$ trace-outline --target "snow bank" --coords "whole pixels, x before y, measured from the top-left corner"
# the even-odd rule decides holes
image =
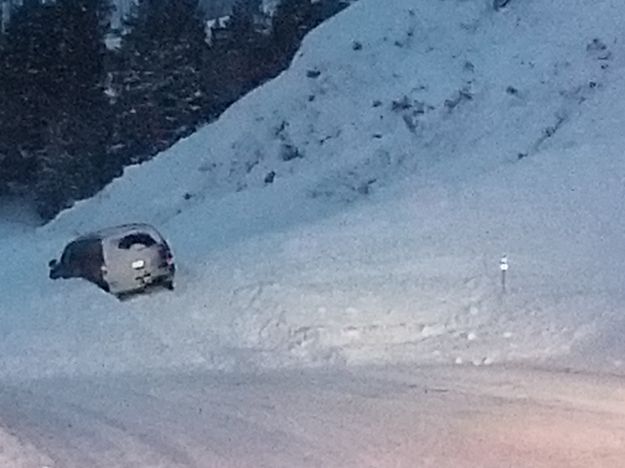
[[[2,428],[2,420],[0,420],[0,467],[15,468],[48,468],[53,466],[53,462],[46,456],[39,454],[35,448],[29,443],[19,440],[16,436],[9,433]]]
[[[511,2],[505,10],[494,12],[487,1],[360,1],[310,34],[289,70],[232,106],[219,121],[204,128],[148,163],[133,167],[93,199],[82,202],[33,235],[3,240],[0,251],[6,266],[0,270],[3,294],[0,306],[0,376],[35,377],[52,374],[89,374],[163,368],[229,369],[335,364],[419,362],[488,364],[513,360],[549,361],[557,358],[620,370],[623,291],[617,272],[625,257],[620,236],[622,225],[624,121],[620,96],[623,88],[622,5],[618,0]],[[122,303],[81,280],[50,282],[45,265],[71,237],[99,227],[128,221],[155,223],[171,241],[179,267],[177,291],[136,298]],[[498,263],[504,253],[511,259],[507,292],[501,290]],[[274,183],[264,182],[273,171]]]

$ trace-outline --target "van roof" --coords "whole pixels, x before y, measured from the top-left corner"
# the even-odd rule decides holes
[[[144,223],[131,223],[105,228],[85,234],[77,238],[76,240],[83,240],[102,239],[112,237],[117,237],[130,234],[142,232],[150,235],[158,241],[162,241],[163,239],[162,235],[151,225]]]

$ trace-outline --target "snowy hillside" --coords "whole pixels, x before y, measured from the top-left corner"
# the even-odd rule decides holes
[[[220,119],[148,163],[132,168],[93,199],[81,203],[32,235],[5,238],[0,248],[6,265],[0,272],[4,293],[0,310],[0,375],[26,377],[47,374],[86,374],[150,368],[195,368],[230,369],[303,365],[408,362],[485,364],[521,360],[544,362],[552,360],[619,370],[623,348],[618,336],[625,328],[621,315],[624,293],[618,272],[625,258],[621,240],[625,165],[621,156],[623,145],[623,11],[618,0],[514,2],[498,13],[486,1],[361,1],[311,33],[288,71],[232,106]],[[146,221],[156,224],[172,242],[180,270],[176,291],[120,302],[84,281],[51,282],[45,265],[72,236],[103,226],[126,221]],[[500,288],[499,259],[507,253],[511,266],[505,295]]]
[[[497,13],[489,0],[360,0],[309,35],[289,70],[236,103],[218,120],[147,163],[133,167],[94,198],[82,202],[46,226],[33,230],[34,220],[9,209],[10,221],[0,226],[0,382],[0,468],[155,467],[455,467],[619,467],[625,455],[622,376],[625,370],[625,289],[622,282],[625,181],[625,100],[625,11],[620,0],[513,0]],[[175,289],[121,301],[82,280],[50,281],[46,265],[72,237],[113,223],[153,222],[171,242],[178,268]],[[504,292],[499,265],[504,254],[509,262]]]

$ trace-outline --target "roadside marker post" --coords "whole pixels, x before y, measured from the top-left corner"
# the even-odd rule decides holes
[[[501,257],[500,261],[501,281],[502,292],[506,294],[506,277],[508,269],[509,269],[509,265],[507,256],[505,254]]]

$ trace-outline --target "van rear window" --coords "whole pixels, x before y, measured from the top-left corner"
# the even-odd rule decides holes
[[[131,246],[136,244],[143,245],[149,247],[157,243],[149,234],[143,233],[133,233],[122,238],[119,242],[118,247],[121,249],[130,249]]]

